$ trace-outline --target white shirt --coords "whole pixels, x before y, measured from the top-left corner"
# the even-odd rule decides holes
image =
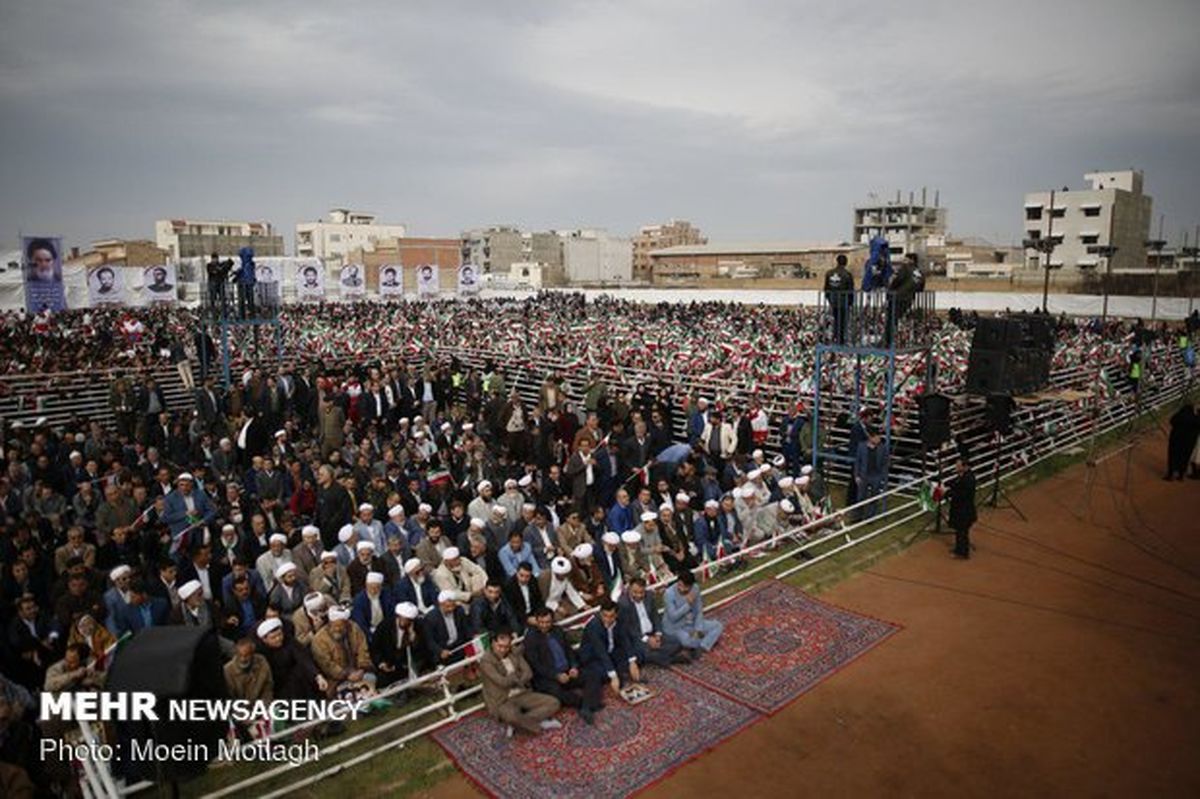
[[[458,633],[453,614],[443,614],[443,618],[447,629],[447,639],[448,643],[457,641]]]
[[[213,599],[208,567],[202,569],[197,567],[196,570],[197,579],[201,584],[204,597],[207,601]]]
[[[653,626],[643,602],[632,602],[637,613],[644,639],[653,633]]]

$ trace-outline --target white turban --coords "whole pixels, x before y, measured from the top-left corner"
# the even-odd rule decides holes
[[[559,556],[554,558],[551,563],[551,568],[554,575],[563,576],[571,572],[571,563],[567,558]]]
[[[260,638],[265,638],[274,631],[282,628],[282,622],[278,617],[263,620],[257,627],[257,633]]]
[[[395,607],[394,611],[396,616],[412,620],[417,618],[419,611],[416,605],[410,602],[400,602]]]
[[[193,595],[202,590],[202,586],[199,580],[191,580],[179,588],[178,593],[181,599],[185,600],[190,598]]]
[[[572,552],[572,556],[580,560],[588,558],[593,555],[593,548],[591,544],[587,543],[580,543]]]

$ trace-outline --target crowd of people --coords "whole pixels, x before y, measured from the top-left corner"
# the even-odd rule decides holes
[[[0,616],[5,638],[0,703],[0,760],[28,764],[37,735],[27,716],[36,694],[99,687],[124,641],[155,625],[198,625],[220,638],[230,694],[247,699],[407,695],[395,687],[477,653],[488,708],[512,728],[536,733],[563,704],[591,722],[605,691],[641,681],[641,668],[700,656],[719,641],[720,624],[704,617],[696,579],[744,565],[742,549],[774,542],[803,523],[839,524],[822,471],[812,469],[803,390],[783,413],[761,407],[751,389],[758,384],[795,384],[820,322],[810,309],[740,309],[720,304],[650,305],[560,295],[525,300],[288,307],[281,317],[288,349],[305,357],[258,367],[241,351],[234,384],[220,388],[205,356],[186,403],[172,403],[152,378],[139,378],[136,368],[156,363],[192,364],[212,347],[189,310],[97,311],[0,318],[0,357],[20,374],[123,368],[111,381],[111,424],[80,418],[62,426],[3,426],[3,474],[0,478]],[[885,490],[889,456],[876,418],[849,420],[850,503]],[[1068,321],[1060,326],[1060,347],[1133,339],[1139,347],[1169,333],[1125,327],[1097,331]],[[534,400],[507,383],[513,368],[532,371],[539,357],[557,357],[565,368],[546,373]],[[721,380],[740,370],[741,393],[708,397],[676,382],[681,374]],[[576,652],[560,622],[589,614]],[[625,383],[622,369],[670,375],[659,382]],[[25,769],[43,788],[63,770]],[[450,353],[487,352],[483,366],[469,366]],[[969,318],[946,323],[945,336],[961,335]],[[658,606],[649,586],[673,580]]]

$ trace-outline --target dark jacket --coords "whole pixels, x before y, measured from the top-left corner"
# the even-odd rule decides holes
[[[975,503],[976,481],[974,473],[969,470],[950,483],[948,489],[949,508],[948,519],[950,526],[955,529],[967,528],[977,520],[977,513]]]

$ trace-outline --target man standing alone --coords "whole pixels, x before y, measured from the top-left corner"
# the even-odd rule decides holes
[[[955,533],[955,545],[952,555],[957,558],[968,559],[970,554],[969,530],[977,518],[975,502],[976,479],[965,454],[959,456],[956,462],[956,479],[949,485],[949,522]]]

